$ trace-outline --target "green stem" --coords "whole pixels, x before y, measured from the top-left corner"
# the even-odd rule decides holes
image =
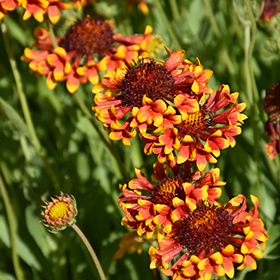
[[[51,177],[55,185],[55,189],[59,189],[59,182],[44,155],[41,144],[37,136],[35,129],[30,112],[27,100],[24,91],[19,70],[18,70],[16,61],[13,54],[10,42],[8,36],[7,31],[7,27],[4,21],[5,19],[1,23],[1,29],[5,46],[8,56],[15,82],[16,86],[24,117],[30,133],[30,137],[32,142],[36,149],[43,162],[47,172]]]
[[[129,180],[129,177],[127,172],[118,154],[114,145],[110,142],[108,142],[102,133],[99,128],[96,124],[95,121],[80,95],[78,91],[77,92],[73,94],[80,108],[85,115],[91,123],[98,134],[101,140],[105,145],[115,159],[117,163],[121,173],[123,177],[123,179],[128,180]]]
[[[203,0],[207,13],[209,20],[215,35],[219,41],[220,39],[221,41],[221,34],[215,19],[211,6],[209,2],[209,0]]]
[[[58,46],[57,42],[55,38],[55,35],[53,30],[52,25],[49,20],[46,14],[45,13],[44,18],[45,22],[47,26],[47,30],[48,29],[51,40],[54,47],[55,48],[59,47]]]
[[[17,280],[24,280],[24,275],[21,267],[19,258],[17,254],[16,240],[16,236],[17,234],[15,219],[11,205],[12,205],[7,191],[3,180],[1,174],[0,175],[0,189],[3,199],[7,215],[8,222],[10,231],[11,243],[12,256],[12,260]]]
[[[162,20],[164,23],[171,40],[174,44],[176,49],[181,49],[181,46],[174,32],[171,27],[170,23],[162,7],[159,0],[154,0],[153,2],[157,9],[160,15]],[[174,1],[176,0],[172,0]]]
[[[244,71],[246,78],[246,91],[248,98],[249,103],[248,110],[250,107],[254,105],[253,100],[253,95],[251,82],[250,71],[249,72],[250,64],[249,52],[250,40],[250,25],[245,23],[244,24],[244,61],[245,59],[244,67]]]
[[[255,18],[253,12],[249,3],[248,0],[244,0],[249,16],[251,24],[251,40],[248,51],[249,63],[249,69],[250,77],[252,85],[253,95],[255,100],[254,101],[258,106],[259,111],[262,122],[265,124],[265,118],[262,104],[262,100],[260,99],[258,90],[253,70],[252,62],[252,58],[254,46],[256,41],[257,27]]]
[[[250,104],[249,111],[251,122],[253,130],[254,140],[254,147],[255,153],[254,151],[256,166],[256,175],[258,194],[259,199],[261,200],[263,196],[262,194],[261,181],[260,153],[259,144],[259,131],[257,122],[255,121],[256,115],[256,109],[254,105],[257,104],[259,108],[260,114],[262,116],[262,110],[259,106],[259,95],[253,71],[252,62],[252,58],[253,50],[256,38],[256,26],[254,17],[250,6],[248,0],[244,0],[250,19],[249,23],[243,21],[245,38],[244,39],[244,52],[245,59],[244,57],[245,62],[244,69],[246,77],[246,90],[250,98],[249,100]],[[250,38],[250,30],[252,30]]]
[[[209,0],[203,0],[207,13],[207,15],[209,19],[210,24],[213,30],[214,34],[220,43],[221,47],[221,56],[223,57],[223,61],[224,61],[227,67],[228,71],[231,76],[235,76],[236,75],[234,67],[229,54],[228,53],[223,40],[222,41],[222,36],[218,26],[213,12],[210,4]]]
[[[177,2],[176,0],[175,1],[173,0],[169,0],[169,4],[171,9],[172,16],[174,21],[177,21],[178,20],[180,16],[178,15],[180,15],[178,7]]]
[[[85,245],[89,252],[94,262],[98,272],[101,280],[106,280],[106,277],[103,270],[98,258],[93,249],[91,245],[86,237],[80,229],[76,224],[75,224],[71,226],[76,232],[79,236]]]

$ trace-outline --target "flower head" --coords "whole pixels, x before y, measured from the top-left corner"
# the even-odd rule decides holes
[[[262,252],[258,245],[265,251],[265,243],[269,238],[262,222],[259,218],[258,208],[259,202],[255,196],[251,196],[254,207],[247,212],[246,210],[247,206],[245,198],[242,194],[230,200],[225,206],[217,203],[212,203],[207,200],[198,202],[194,210],[188,210],[185,216],[180,220],[172,223],[172,230],[166,234],[162,234],[158,236],[159,248],[150,247],[149,253],[152,258],[150,267],[153,268],[163,266],[162,272],[174,279],[210,279],[213,272],[218,276],[228,275],[232,279],[234,275],[234,268],[233,263],[240,263],[237,269],[241,270],[248,266],[253,269],[256,269],[256,265],[255,258],[262,258]],[[176,257],[178,257],[174,264],[169,267],[169,263]]]
[[[167,49],[169,56],[166,62],[158,61],[154,62],[151,58],[145,57],[138,63],[132,63],[129,67],[117,69],[117,71],[106,75],[102,78],[102,83],[97,85],[92,89],[95,96],[95,105],[92,109],[96,112],[96,116],[111,133],[109,137],[114,140],[122,139],[125,145],[130,145],[129,138],[134,137],[138,131],[144,134],[147,130],[161,128],[166,125],[171,126],[180,121],[180,116],[175,116],[176,110],[168,104],[174,101],[175,97],[182,92],[186,84],[185,80],[188,72],[184,72],[183,60],[184,54],[184,50],[179,50],[172,53]]]
[[[270,142],[266,144],[265,148],[267,148],[268,149],[267,154],[272,161],[274,159],[276,155],[280,153],[280,122],[279,124],[280,118],[280,81],[269,88],[263,101],[263,106],[266,113],[268,114],[269,118],[266,123],[265,127],[265,131],[267,136],[272,136],[273,140]]]
[[[37,40],[33,46],[38,48],[38,50],[25,49],[24,54],[21,59],[30,63],[30,66],[35,64],[37,67],[30,68],[41,76],[46,76],[48,88],[52,89],[56,86],[57,82],[66,81],[66,85],[69,92],[74,93],[80,84],[84,84],[88,81],[94,84],[99,82],[99,71],[115,71],[116,68],[127,65],[133,61],[137,61],[139,55],[144,54],[148,51],[148,46],[151,41],[151,37],[152,27],[147,28],[144,35],[123,36],[113,31],[114,24],[110,21],[106,21],[96,18],[86,17],[85,19],[79,20],[72,26],[67,31],[64,38],[55,37],[58,47],[54,48],[51,41],[50,36],[47,31],[38,27],[34,33]]]
[[[247,104],[243,103],[237,104],[238,93],[230,93],[228,85],[222,85],[219,89],[210,94],[206,101],[203,94],[199,98],[189,98],[182,94],[175,97],[174,104],[179,113],[172,118],[179,117],[179,123],[173,122],[173,125],[169,127],[162,125],[162,130],[160,134],[141,133],[141,139],[146,142],[145,151],[147,154],[152,153],[158,154],[158,161],[163,162],[168,161],[172,162],[176,160],[179,164],[188,160],[195,161],[199,170],[204,170],[207,162],[214,163],[218,161],[214,158],[220,156],[220,149],[226,149],[229,145],[234,148],[235,144],[234,136],[240,134],[241,130],[240,126],[247,117],[241,113]]]
[[[221,195],[220,187],[224,185],[224,182],[219,181],[219,168],[206,172],[203,178],[200,171],[190,172],[191,165],[187,163],[181,165],[177,164],[173,168],[156,162],[154,166],[154,173],[152,176],[153,183],[150,183],[139,169],[135,169],[137,179],[132,179],[129,184],[119,185],[123,194],[119,197],[119,204],[126,215],[122,218],[122,224],[137,230],[137,235],[142,236],[145,232],[148,239],[153,236],[156,226],[160,226],[165,232],[171,232],[171,223],[181,219],[187,209],[195,210],[197,202],[207,199],[212,202]]]
[[[110,131],[109,138],[113,140],[122,140],[124,145],[130,145],[130,139],[136,136],[139,131],[140,139],[146,143],[144,150],[146,154],[158,154],[158,160],[162,163],[167,161],[171,164],[180,163],[187,161],[196,161],[199,171],[205,169],[207,161],[214,164],[221,151],[229,146],[234,147],[235,143],[234,137],[242,132],[240,126],[247,117],[241,113],[246,107],[245,103],[237,103],[238,93],[231,93],[228,85],[222,85],[216,92],[206,85],[212,74],[212,70],[204,69],[199,60],[194,64],[187,60],[183,60],[184,50],[179,50],[172,53],[166,48],[169,56],[166,62],[154,61],[146,56],[138,63],[131,64],[129,67],[117,69],[115,73],[109,73],[102,78],[102,82],[94,87],[95,101],[94,109],[97,119],[103,123],[104,127]]]
[[[56,196],[56,198],[50,198],[53,200],[50,202],[45,202],[46,205],[41,207],[45,210],[41,212],[43,224],[52,232],[57,232],[63,230],[67,227],[72,225],[77,222],[75,218],[78,213],[76,202],[74,197],[67,194],[63,194],[61,191],[60,196]]]

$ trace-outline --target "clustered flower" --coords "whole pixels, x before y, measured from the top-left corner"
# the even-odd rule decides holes
[[[221,149],[235,146],[235,136],[241,133],[240,126],[247,117],[241,113],[245,108],[246,104],[237,102],[238,93],[230,93],[229,85],[221,85],[219,89],[214,91],[206,85],[212,74],[211,70],[204,69],[199,60],[194,64],[184,58],[184,50],[178,50],[172,53],[167,49],[169,57],[166,62],[160,61],[155,61],[148,57],[144,57],[137,63],[118,69],[103,76],[102,82],[94,86],[95,104],[93,108],[96,114],[97,119],[103,123],[104,127],[110,131],[109,138],[113,140],[122,140],[124,145],[130,145],[130,139],[134,137],[139,133],[141,140],[146,143],[144,150],[146,154],[157,154],[159,163],[169,162],[170,165],[180,164],[188,161],[195,162],[199,170],[204,170],[207,162],[216,164]]]
[[[123,194],[119,199],[119,204],[126,215],[122,220],[122,224],[137,230],[138,235],[142,236],[145,232],[148,238],[152,237],[157,226],[161,225],[165,232],[170,232],[172,228],[172,222],[180,220],[186,208],[194,210],[198,202],[206,199],[211,202],[220,197],[221,191],[220,187],[224,185],[224,182],[219,181],[219,174],[220,172],[218,168],[206,172],[203,178],[200,171],[191,172],[191,165],[187,163],[181,164],[177,164],[172,168],[158,162],[154,164],[154,173],[152,177],[154,184],[150,183],[139,169],[135,169],[137,179],[132,179],[129,184],[119,185]]]
[[[124,255],[125,248],[128,252],[139,250],[145,241],[157,237],[158,245],[151,246],[149,252],[151,259],[150,269],[161,267],[162,272],[173,279],[187,280],[204,279],[211,279],[212,272],[218,276],[226,275],[232,279],[235,273],[234,264],[238,264],[237,270],[242,270],[247,266],[253,269],[257,268],[255,259],[263,258],[262,252],[265,248],[265,242],[269,239],[258,211],[259,201],[255,196],[251,196],[254,207],[248,211],[245,197],[241,194],[231,199],[225,206],[216,201],[222,194],[221,187],[227,184],[219,180],[220,170],[216,167],[202,175],[202,171],[191,171],[192,165],[188,162],[171,167],[168,163],[162,164],[158,162],[154,164],[154,173],[152,177],[152,183],[148,181],[142,172],[136,168],[136,179],[132,179],[128,184],[120,185],[120,189],[123,193],[119,199],[119,204],[125,214],[121,224],[135,230],[122,240],[118,254]],[[140,239],[135,239],[137,234]]]
[[[35,41],[31,49],[26,47],[21,59],[29,63],[30,70],[40,76],[45,76],[49,89],[54,89],[59,82],[66,81],[67,90],[73,94],[81,84],[93,83],[94,103],[92,107],[96,117],[108,131],[110,140],[122,140],[123,145],[130,146],[130,140],[138,135],[144,145],[145,155],[155,154],[158,160],[153,166],[153,173],[150,181],[139,168],[135,168],[136,177],[128,183],[119,186],[122,193],[117,202],[125,214],[121,223],[133,230],[124,236],[114,257],[121,258],[125,252],[141,252],[143,243],[152,240],[149,252],[151,258],[150,269],[161,267],[161,272],[175,280],[210,280],[212,275],[234,277],[236,264],[240,271],[247,266],[255,270],[257,266],[255,259],[260,259],[265,248],[265,243],[269,239],[258,212],[259,200],[251,194],[253,208],[248,211],[246,199],[242,193],[223,205],[217,201],[221,196],[223,187],[226,183],[220,180],[220,171],[217,167],[204,172],[208,163],[215,164],[222,150],[236,145],[235,136],[241,134],[241,126],[247,117],[242,113],[247,104],[237,102],[239,93],[235,92],[231,93],[228,85],[222,85],[214,91],[208,84],[212,71],[204,68],[198,58],[195,63],[183,58],[186,53],[182,50],[171,51],[166,47],[168,57],[166,61],[157,61],[152,58],[152,51],[156,50],[157,40],[152,41],[152,27],[147,25],[144,34],[124,36],[114,30],[114,25],[112,21],[89,16],[79,20],[67,30],[63,37],[54,36],[50,30],[38,27],[34,31]],[[60,17],[60,10],[66,10],[71,6],[59,0],[0,0],[0,19],[20,5],[25,9],[23,20],[33,17],[41,23],[46,13],[52,23],[57,23]],[[77,208],[74,197],[62,193],[42,207],[42,223],[54,233],[76,223]],[[267,144],[268,154],[272,159],[280,152],[279,97],[279,82],[268,90],[264,103],[264,109],[270,115],[266,127],[267,136],[273,136],[273,141]],[[145,1],[129,0],[128,7],[134,2],[139,4],[139,9],[146,15],[149,11]],[[70,3],[79,9],[90,0],[77,0]],[[100,83],[99,72],[107,71]]]
[[[245,197],[241,194],[231,199],[225,206],[217,201],[222,193],[222,188],[226,183],[220,180],[220,171],[217,167],[203,173],[208,163],[216,163],[222,149],[236,146],[235,137],[241,133],[241,126],[247,117],[242,113],[247,104],[237,102],[238,92],[231,93],[228,85],[222,85],[214,91],[207,85],[212,71],[204,68],[198,59],[195,64],[184,58],[184,50],[172,52],[166,48],[168,56],[167,61],[155,61],[151,58],[142,54],[139,60],[104,75],[101,83],[95,85],[93,89],[95,103],[92,108],[97,118],[110,133],[108,137],[112,140],[122,140],[124,145],[130,145],[130,139],[138,135],[145,144],[144,151],[147,155],[152,154],[158,155],[151,182],[146,177],[139,168],[135,168],[136,177],[127,184],[120,185],[121,194],[119,204],[125,214],[121,223],[134,231],[125,235],[115,256],[119,259],[126,252],[141,252],[143,244],[153,239],[149,252],[151,259],[150,269],[161,268],[161,272],[175,280],[211,279],[211,275],[234,277],[236,263],[240,271],[247,266],[255,270],[257,266],[255,260],[263,257],[262,252],[265,248],[265,243],[269,238],[258,213],[259,200],[251,194],[251,199],[254,207],[248,211]]]

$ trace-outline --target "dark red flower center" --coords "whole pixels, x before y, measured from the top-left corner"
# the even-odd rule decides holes
[[[209,204],[208,202],[199,202],[197,207],[194,211],[189,213],[189,216],[181,221],[181,233],[182,243],[188,250],[190,254],[194,254],[199,255],[203,250],[207,254],[211,248],[215,251],[225,247],[233,242],[234,242],[233,236],[237,234],[236,226],[233,223],[233,217],[224,208]]]
[[[214,115],[211,111],[207,110],[203,110],[196,112],[187,114],[187,116],[185,120],[178,125],[176,126],[183,135],[194,135],[208,127],[213,125],[214,123]]]
[[[131,106],[140,108],[142,105],[142,100],[144,95],[153,100],[154,102],[159,99],[167,98],[171,95],[171,91],[173,87],[174,83],[173,77],[171,72],[166,69],[164,65],[158,64],[152,61],[148,62],[142,62],[138,65],[133,65],[129,66],[126,74],[122,82],[121,88],[122,92],[121,95],[121,99],[124,106]]]
[[[178,197],[182,199],[185,199],[185,194],[182,186],[183,182],[182,178],[178,176],[179,177],[164,179],[161,182],[155,189],[152,193],[152,201],[156,204],[166,204],[171,207],[172,207],[172,200],[174,197]]]
[[[89,17],[78,21],[71,27],[67,31],[63,42],[65,50],[68,51],[77,50],[79,53],[84,54],[102,53],[102,52],[107,50],[112,44],[114,42],[113,35],[113,31],[111,26],[106,22],[100,19],[92,18]]]

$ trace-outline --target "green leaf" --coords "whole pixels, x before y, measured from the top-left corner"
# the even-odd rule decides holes
[[[83,183],[84,182],[87,181],[90,177],[91,173],[89,159],[86,153],[84,153],[80,152],[77,156],[77,170],[79,177]]]
[[[13,276],[4,272],[0,271],[0,280],[15,280],[17,279]]]
[[[20,25],[11,18],[13,17],[5,17],[5,22],[7,25],[8,31],[11,36],[19,42],[22,46],[26,46],[27,44],[27,37],[25,33]]]
[[[0,112],[3,112],[6,116],[13,124],[13,125],[25,135],[30,138],[30,134],[27,126],[20,115],[17,112],[12,106],[0,97]]]
[[[50,255],[53,249],[56,249],[56,246],[55,246],[53,241],[51,241],[51,235],[46,229],[39,221],[40,212],[38,210],[38,215],[34,215],[34,210],[33,212],[32,206],[27,206],[26,211],[25,209],[26,222],[27,228],[30,234],[33,238],[45,257],[48,258]]]
[[[17,252],[18,256],[30,266],[39,270],[41,270],[41,265],[33,253],[29,248],[21,239],[18,235],[16,239]],[[9,248],[11,248],[10,234],[9,234],[7,222],[5,220],[3,216],[0,216],[0,240]]]

